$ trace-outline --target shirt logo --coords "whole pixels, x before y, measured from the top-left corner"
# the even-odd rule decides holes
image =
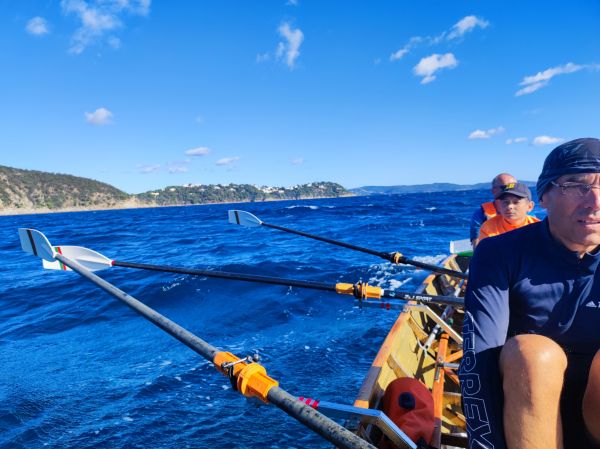
[[[600,301],[592,301],[594,300],[590,301],[585,305],[586,307],[595,308],[600,308]]]

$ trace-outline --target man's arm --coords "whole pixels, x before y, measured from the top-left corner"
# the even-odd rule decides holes
[[[509,319],[508,289],[509,281],[508,267],[504,261],[499,247],[493,239],[487,239],[479,245],[471,262],[468,287],[465,299],[465,317],[463,327],[463,357],[459,373],[463,398],[463,410],[467,420],[467,431],[469,435],[469,447],[473,449],[506,449],[504,436],[502,415],[503,413],[503,393],[498,361],[501,348],[506,339]]]
[[[478,238],[481,225],[486,221],[486,217],[481,207],[478,207],[476,211],[472,215],[470,223],[470,239],[473,244]]]

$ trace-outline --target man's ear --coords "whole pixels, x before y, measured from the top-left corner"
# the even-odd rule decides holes
[[[528,212],[532,211],[534,207],[535,203],[533,201],[529,201]]]

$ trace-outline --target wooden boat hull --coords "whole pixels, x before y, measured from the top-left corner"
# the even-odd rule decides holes
[[[376,409],[381,407],[382,400],[386,387],[394,380],[400,377],[409,377],[420,380],[433,393],[436,425],[433,440],[430,444],[434,447],[467,447],[465,419],[461,409],[461,399],[457,370],[462,354],[462,339],[459,332],[462,326],[463,311],[425,305],[410,303],[400,314],[383,343],[365,378],[354,404],[357,407]],[[432,274],[425,279],[417,292],[432,295],[462,295],[462,286],[458,280],[445,275]],[[359,435],[377,446],[382,435],[374,426],[360,424],[356,430]],[[452,255],[443,261],[442,265],[449,269],[465,271],[468,264],[468,257]],[[438,329],[433,338],[431,335],[437,325]]]

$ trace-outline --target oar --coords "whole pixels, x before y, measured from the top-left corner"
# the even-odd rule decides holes
[[[19,229],[21,244],[24,251],[42,258],[45,262],[61,264],[76,272],[125,304],[152,323],[190,348],[207,360],[213,363],[218,371],[229,376],[236,385],[241,393],[248,397],[257,397],[263,401],[272,403],[332,443],[340,447],[351,449],[368,448],[376,448],[343,427],[297,399],[278,386],[278,382],[268,376],[264,367],[257,363],[250,363],[245,359],[240,359],[231,353],[221,351],[125,292],[99,277],[83,265],[54,250],[45,236],[38,231],[31,229]]]
[[[51,250],[76,262],[91,272],[116,267],[140,269],[153,271],[166,272],[226,279],[312,289],[332,292],[354,296],[363,306],[397,310],[401,309],[406,305],[406,301],[414,301],[462,307],[464,303],[461,298],[449,296],[438,296],[408,292],[387,290],[361,282],[353,283],[340,283],[332,284],[320,282],[281,278],[222,271],[218,271],[131,262],[113,260],[93,250],[84,247],[74,246],[55,246]],[[68,270],[68,266],[62,264],[58,261],[51,262],[43,260],[44,269]],[[389,299],[385,302],[379,300],[383,298]]]
[[[425,263],[409,259],[398,252],[382,252],[319,236],[281,226],[264,222],[254,215],[248,212],[239,210],[228,210],[228,216],[229,222],[247,227],[255,227],[262,226],[302,236],[339,246],[365,253],[377,256],[396,264],[408,264],[420,268],[466,280],[467,275],[464,273]]]

